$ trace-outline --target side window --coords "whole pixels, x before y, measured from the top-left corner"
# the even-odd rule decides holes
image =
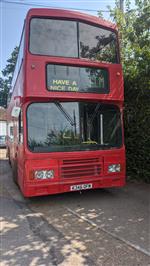
[[[11,86],[8,96],[7,101],[7,105],[8,105],[11,99],[12,93],[17,79],[22,63],[23,59],[24,45],[24,28],[23,30],[21,40],[19,48],[19,52],[17,57],[17,61],[15,67],[12,80],[11,82]]]
[[[10,141],[13,141],[14,139],[14,129],[13,122],[9,122],[8,125],[8,136]]]
[[[19,118],[18,125],[18,141],[19,143],[23,143],[23,122],[22,115],[22,111],[21,110],[19,116],[18,120]]]
[[[17,77],[19,73],[20,69],[23,59],[24,43],[24,31],[23,31],[21,40],[19,48],[19,51],[16,64],[13,76],[12,83],[12,91],[15,84]]]

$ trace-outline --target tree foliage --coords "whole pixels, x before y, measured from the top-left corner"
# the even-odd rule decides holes
[[[127,154],[127,175],[131,178],[143,180],[150,183],[150,172],[149,168],[150,156],[150,4],[149,0],[135,0],[135,9],[130,9],[130,1],[126,0],[125,4],[127,9],[124,13],[118,8],[119,4],[116,0],[116,7],[112,10],[110,10],[112,18],[117,24],[119,29],[121,42],[121,54],[124,72],[125,92],[125,135]]]
[[[7,104],[7,98],[11,85],[11,83],[16,62],[18,53],[18,47],[15,47],[10,57],[7,61],[7,63],[6,67],[2,70],[2,77],[0,77],[0,106],[2,106],[6,108]]]

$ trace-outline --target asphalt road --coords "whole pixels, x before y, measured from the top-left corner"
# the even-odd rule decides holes
[[[1,203],[0,207],[1,215],[1,262],[1,266],[53,265],[68,266],[96,265],[101,266],[105,265],[112,266],[146,266],[150,264],[150,186],[145,184],[139,184],[129,183],[124,188],[101,189],[81,192],[76,192],[50,196],[38,197],[27,199],[23,198],[17,186],[13,183],[12,178],[11,169],[5,157],[5,150],[0,150],[0,191]]]

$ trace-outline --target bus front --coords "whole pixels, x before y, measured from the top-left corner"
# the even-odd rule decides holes
[[[26,58],[26,99],[24,105],[24,124],[25,160],[24,183],[22,189],[24,196],[31,196],[60,193],[72,191],[104,187],[112,187],[123,186],[125,183],[125,151],[123,137],[123,124],[122,120],[123,100],[123,84],[122,71],[119,59],[117,33],[114,27],[110,24],[97,18],[74,12],[55,10],[48,10],[34,9],[29,12],[27,19],[26,34],[28,40],[26,46],[27,53]]]

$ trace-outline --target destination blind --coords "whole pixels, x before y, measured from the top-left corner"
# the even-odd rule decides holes
[[[72,66],[56,65],[48,64],[47,67],[47,88],[49,91],[70,92],[94,93],[102,94],[108,94],[109,92],[108,76],[108,72],[106,69],[98,68],[94,68],[76,67]]]

